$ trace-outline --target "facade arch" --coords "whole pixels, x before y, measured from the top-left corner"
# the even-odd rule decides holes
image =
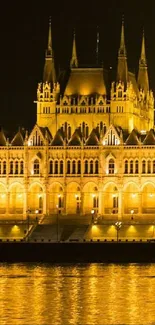
[[[142,213],[145,214],[149,214],[147,215],[153,214],[154,216],[155,210],[155,184],[151,182],[146,182],[148,183],[143,184],[141,193],[141,197]]]
[[[123,213],[126,214],[131,214],[131,217],[133,217],[133,214],[137,214],[139,211],[139,207],[141,202],[140,201],[140,191],[138,185],[134,182],[130,182],[126,184],[125,184],[124,188],[123,197],[124,197],[123,202],[123,206],[124,210]]]
[[[71,182],[67,184],[66,193],[67,193],[66,198],[66,213],[69,214],[79,214],[81,211],[81,192],[79,184],[76,182]]]
[[[87,182],[83,187],[83,191],[82,189],[83,195],[83,213],[86,214],[91,214],[98,213],[99,202],[98,191],[98,187],[96,183],[94,182]]]
[[[44,196],[43,189],[42,185],[38,182],[33,182],[30,186],[28,190],[28,208],[30,211],[30,213],[36,213],[36,214],[44,212],[43,211],[43,202]]]
[[[12,183],[9,188],[9,213],[12,214],[22,214],[23,212],[24,194],[24,190],[23,185],[18,182],[14,182],[16,183]]]
[[[117,185],[113,182],[109,182],[104,186],[103,193],[103,199],[104,213],[109,215],[110,214],[117,214],[118,212],[118,189]]]
[[[52,214],[57,214],[62,212],[64,204],[64,193],[63,186],[58,182],[54,182],[50,185],[49,190],[48,197],[49,213]]]
[[[0,203],[1,201],[0,206],[0,214],[5,214],[6,210],[7,202],[7,191],[6,186],[2,183],[0,183]]]

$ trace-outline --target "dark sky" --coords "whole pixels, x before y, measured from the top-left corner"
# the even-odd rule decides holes
[[[10,4],[6,3],[0,13],[0,108],[1,112],[0,117],[0,125],[6,130],[17,130],[19,126],[31,129],[36,120],[36,107],[33,102],[36,98],[37,83],[41,81],[44,62],[44,56],[47,45],[48,23],[50,14],[52,18],[53,45],[57,65],[62,69],[68,66],[71,54],[73,29],[76,28],[77,46],[78,57],[81,64],[88,63],[95,63],[96,31],[97,24],[99,26],[100,36],[100,59],[107,69],[111,66],[116,67],[117,56],[120,39],[120,33],[122,14],[125,16],[125,35],[128,58],[128,65],[131,71],[137,72],[138,63],[141,46],[141,41],[143,26],[145,30],[147,57],[151,87],[155,94],[155,1],[143,1],[145,4],[138,0],[132,1],[96,1],[54,1],[36,2],[24,7],[24,1],[19,2],[14,1]]]

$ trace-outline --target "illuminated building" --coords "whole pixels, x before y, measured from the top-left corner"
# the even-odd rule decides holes
[[[76,47],[76,38],[74,33],[69,75],[65,82],[60,74],[60,81],[56,76],[52,44],[51,22],[50,24],[43,78],[43,82],[38,85],[37,94],[37,121],[31,133],[23,134],[20,129],[10,143],[1,129],[0,136],[0,218],[26,218],[27,214],[33,217],[52,216],[59,213],[63,215],[80,216],[95,214],[101,216],[105,219],[128,219],[132,218],[149,220],[154,217],[155,211],[155,143],[154,120],[154,96],[149,87],[149,82],[145,48],[145,38],[143,33],[138,76],[128,71],[127,56],[124,33],[124,23],[122,23],[120,44],[118,55],[117,71],[115,80],[111,83],[111,72],[99,66],[87,68],[79,65]]]

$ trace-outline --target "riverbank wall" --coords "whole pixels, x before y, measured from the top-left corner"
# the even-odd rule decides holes
[[[0,242],[0,262],[6,262],[13,263],[20,262],[59,263],[151,263],[155,263],[155,242],[147,241],[149,242],[24,242],[26,241],[18,242]]]

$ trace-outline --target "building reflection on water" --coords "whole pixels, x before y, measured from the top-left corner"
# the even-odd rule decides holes
[[[46,324],[84,324],[82,325],[99,324],[152,324],[155,318],[155,300],[154,296],[155,288],[155,266],[150,264],[146,265],[140,265],[132,264],[124,265],[104,264],[57,265],[50,265],[16,264],[12,265],[0,264],[0,317],[2,324],[22,325],[25,324],[35,324],[39,325]]]

